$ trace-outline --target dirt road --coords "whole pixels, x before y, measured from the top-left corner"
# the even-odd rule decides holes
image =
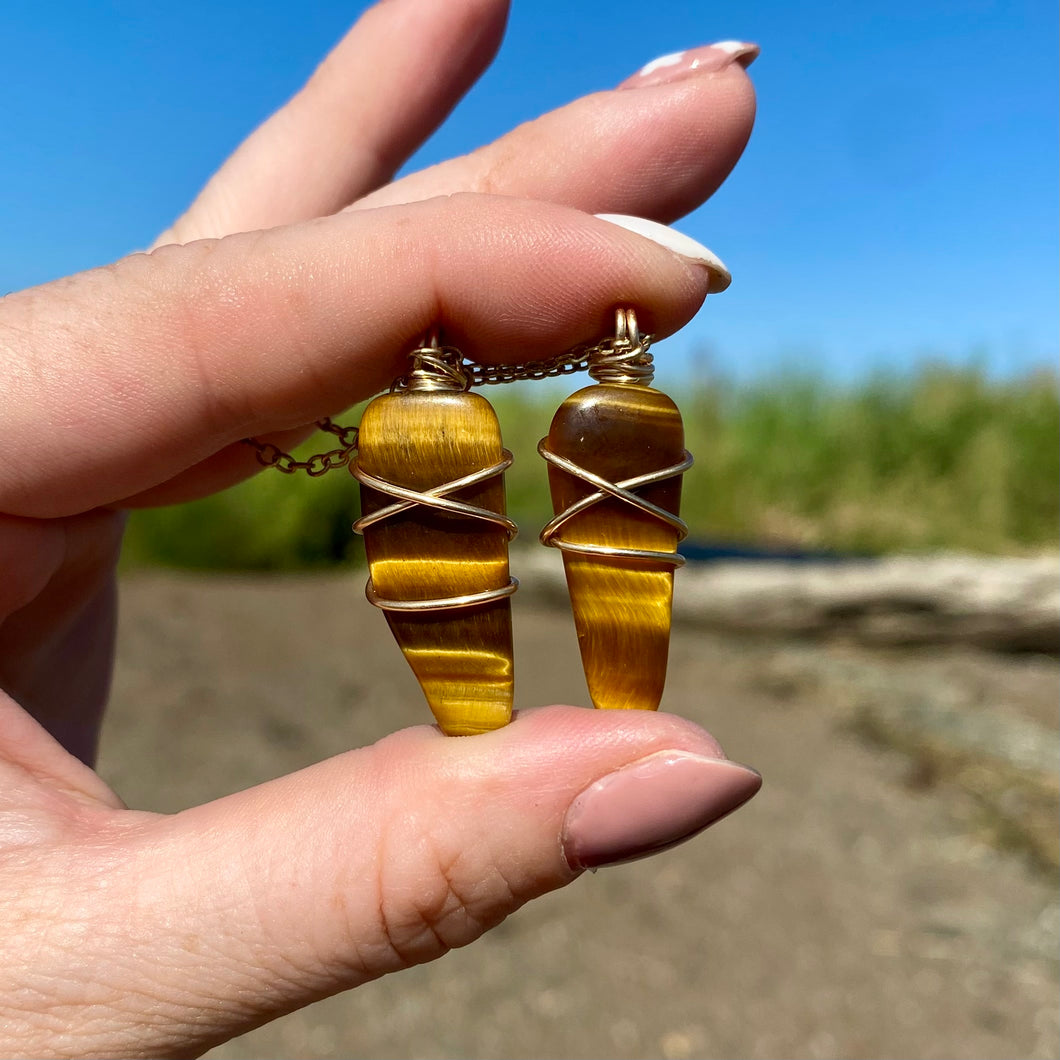
[[[960,787],[919,774],[906,755],[866,742],[853,725],[860,693],[832,673],[872,673],[877,689],[890,680],[958,683],[976,673],[981,706],[1055,728],[1058,676],[1056,661],[942,653],[928,658],[743,639],[678,628],[664,707],[711,728],[732,757],[761,769],[766,786],[752,804],[690,844],[647,862],[600,871],[528,907],[469,949],[314,1006],[213,1051],[211,1057],[716,1057],[977,1058],[1058,1056],[1056,944],[1060,927],[1054,879],[1019,855],[997,851],[976,802]],[[421,697],[378,615],[363,600],[360,575],[266,579],[141,575],[125,581],[120,659],[100,770],[135,807],[169,811],[253,784],[427,718]],[[569,616],[517,598],[518,706],[586,700]]]

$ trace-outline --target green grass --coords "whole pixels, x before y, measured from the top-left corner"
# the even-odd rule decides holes
[[[706,379],[671,390],[681,406],[695,466],[685,477],[683,514],[695,537],[877,553],[945,549],[992,553],[1027,552],[1056,547],[1060,504],[1060,406],[1057,375],[1044,373],[1007,381],[991,380],[979,369],[926,366],[908,377],[878,377],[850,387],[836,387],[806,376],[775,377],[746,386]],[[348,527],[357,514],[357,483],[342,470],[314,480],[269,471],[223,494],[183,506],[135,513],[130,523],[126,563],[252,570],[307,568],[357,560],[363,553]],[[530,539],[549,516],[545,467],[535,450],[560,399],[571,388],[526,383],[483,391],[495,406],[515,462],[507,477],[509,511]],[[319,437],[302,448],[305,454],[319,445]]]
[[[348,473],[338,470],[313,480],[303,475],[285,475],[269,470],[226,491],[198,501],[172,507],[134,511],[130,519],[122,558],[125,568],[155,565],[215,570],[283,570],[322,567],[359,559],[363,554],[359,540],[349,529],[356,512],[358,484]]]

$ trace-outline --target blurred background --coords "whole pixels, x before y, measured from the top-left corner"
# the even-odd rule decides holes
[[[696,464],[684,487],[692,562],[680,578],[667,709],[696,718],[767,777],[761,797],[697,843],[641,865],[613,869],[535,904],[468,951],[314,1007],[219,1049],[216,1056],[1056,1057],[1058,618],[1060,467],[1057,355],[1057,7],[1040,2],[607,4],[517,1],[495,65],[407,169],[464,152],[573,97],[612,86],[656,56],[719,39],[757,40],[758,124],[743,160],[719,194],[678,226],[717,251],[734,272],[734,286],[656,351],[660,385],[678,394]],[[422,700],[380,618],[362,600],[355,482],[342,472],[312,480],[268,473],[198,504],[135,514],[126,548],[122,650],[101,770],[131,805],[168,811],[243,787],[424,719]],[[0,94],[0,292],[44,282],[150,244],[245,135],[294,92],[365,5],[333,2],[151,5],[6,2]],[[521,704],[586,700],[554,558],[527,551],[512,560],[524,582],[516,606]],[[525,383],[489,392],[517,461],[509,475],[509,508],[529,540],[548,516],[544,473],[533,451],[566,387]]]

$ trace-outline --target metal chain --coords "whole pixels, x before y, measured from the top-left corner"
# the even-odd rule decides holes
[[[552,358],[512,365],[484,365],[470,361],[464,362],[471,379],[471,386],[496,385],[525,380],[540,380],[568,375],[587,370],[590,357],[605,347],[606,342],[593,345],[581,345]]]
[[[630,339],[623,337],[610,337],[594,344],[583,344],[551,358],[512,365],[485,365],[465,359],[461,364],[469,377],[471,386],[497,385],[526,380],[541,380],[574,374],[588,369],[592,359],[611,354],[631,346]],[[340,438],[341,447],[300,460],[271,443],[248,437],[242,441],[255,450],[258,460],[263,466],[272,467],[285,474],[303,471],[311,477],[318,477],[333,469],[347,466],[357,449],[358,427],[342,427],[326,418],[317,422],[318,429]],[[642,352],[647,353],[652,341],[652,335],[640,335],[639,342]]]
[[[266,467],[273,467],[285,474],[293,474],[301,470],[311,477],[318,477],[333,469],[347,466],[357,449],[358,427],[343,427],[334,423],[327,417],[316,423],[319,430],[340,438],[341,446],[326,452],[314,454],[305,460],[298,460],[272,443],[262,442],[255,438],[247,438],[242,441],[255,450],[259,463]]]

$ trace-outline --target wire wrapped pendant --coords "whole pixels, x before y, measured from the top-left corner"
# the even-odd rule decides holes
[[[561,549],[588,689],[595,707],[605,709],[658,709],[665,681],[671,619],[674,570],[685,562],[675,551],[688,530],[678,516],[683,472],[693,463],[685,448],[682,419],[674,402],[650,385],[653,373],[648,337],[640,337],[633,310],[619,309],[614,342],[602,345],[590,361],[589,372],[598,381],[565,399],[537,450],[548,462],[554,517],[541,532],[541,543]]]
[[[369,572],[366,594],[371,603],[383,610],[393,633],[420,684],[440,728],[449,735],[467,735],[496,729],[510,721],[513,695],[513,658],[510,597],[519,583],[509,573],[508,542],[518,531],[505,512],[503,472],[511,463],[511,454],[503,449],[496,415],[484,397],[470,393],[459,350],[439,346],[436,339],[413,352],[410,374],[368,405],[360,422],[357,459],[351,470],[361,485],[361,514],[353,529],[363,535]]]

